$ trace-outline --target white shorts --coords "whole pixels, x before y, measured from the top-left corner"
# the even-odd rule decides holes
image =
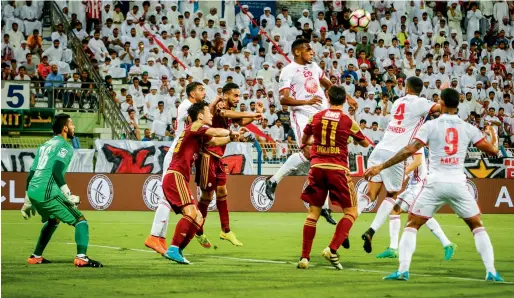
[[[410,209],[410,207],[423,188],[424,182],[419,182],[415,184],[409,184],[405,190],[400,194],[398,196],[396,201],[396,205],[400,206],[403,211],[406,212]]]
[[[405,166],[403,162],[402,162],[383,170],[377,175],[371,178],[370,182],[382,182],[385,187],[387,192],[397,192],[401,190],[404,178],[405,170]],[[396,153],[391,151],[378,148],[373,150],[368,160],[368,168],[378,165],[383,163],[395,155]]]
[[[473,217],[481,213],[478,205],[468,189],[466,183],[454,183],[432,182],[424,185],[424,186],[418,197],[414,202],[409,211],[412,214],[427,218],[431,218],[444,204],[448,204],[460,218],[466,219]]]
[[[310,117],[303,113],[296,111],[291,111],[290,116],[291,114],[291,128],[292,128],[295,135],[296,142],[298,146],[301,146],[301,144],[303,133],[304,130],[309,121]]]

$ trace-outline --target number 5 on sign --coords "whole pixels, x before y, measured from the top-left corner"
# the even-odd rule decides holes
[[[30,109],[30,89],[29,82],[23,82],[2,82],[1,93],[1,99],[2,109],[8,109],[12,110],[17,109]]]

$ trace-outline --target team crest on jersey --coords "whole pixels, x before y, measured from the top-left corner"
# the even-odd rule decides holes
[[[64,148],[61,148],[58,154],[59,157],[64,158],[65,158],[68,152],[68,150]]]
[[[148,208],[152,210],[156,210],[160,201],[164,197],[161,182],[161,176],[155,175],[150,175],[145,181],[142,190],[143,201]]]
[[[268,211],[273,205],[274,201],[271,200],[270,201],[265,192],[266,187],[265,184],[266,177],[257,177],[252,184],[250,190],[250,199],[252,204],[257,211]]]
[[[217,209],[216,200],[216,193],[214,190],[213,195],[212,200],[211,200],[209,205],[208,207],[208,211],[214,211]],[[200,187],[197,187],[197,198],[198,202],[201,200],[202,192]]]
[[[312,94],[314,94],[318,91],[319,87],[318,81],[315,78],[311,77],[307,77],[304,84],[304,88],[308,93]]]
[[[107,176],[99,174],[91,178],[87,188],[87,196],[90,203],[93,208],[97,210],[104,210],[108,208],[112,203],[114,194],[113,187],[111,180]]]
[[[475,201],[478,201],[478,190],[476,186],[471,180],[467,179],[466,185],[468,190],[471,194]]]
[[[368,184],[366,180],[364,179],[360,179],[355,185],[355,189],[358,196],[358,193],[366,193],[367,191],[367,186]],[[370,203],[364,208],[362,212],[370,212],[376,207],[377,203],[378,200],[376,200]]]

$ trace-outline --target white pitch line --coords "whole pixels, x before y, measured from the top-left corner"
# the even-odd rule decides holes
[[[287,264],[297,264],[293,262],[283,261],[266,260],[256,259],[241,258],[222,256],[215,256],[209,255],[208,257],[212,258],[223,259],[227,259],[237,261],[252,262],[256,263]],[[438,276],[427,274],[411,274],[411,276],[437,277],[448,279],[457,280],[479,282],[485,282],[485,279],[480,279],[460,277],[446,276]],[[154,251],[148,250],[130,248],[126,248],[110,246],[98,245],[91,244],[88,246],[93,247],[104,248],[116,250],[128,250],[137,252],[154,253]],[[343,270],[351,271],[371,273],[390,274],[391,272],[384,271],[372,270],[353,268],[346,268]],[[503,284],[514,284],[514,282],[503,282]],[[69,245],[75,245],[75,243],[63,243]],[[331,266],[325,266],[329,268],[334,268]]]

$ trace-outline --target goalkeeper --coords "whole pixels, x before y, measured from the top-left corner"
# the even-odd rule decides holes
[[[74,138],[74,125],[69,115],[65,114],[57,114],[53,126],[54,137],[39,147],[27,180],[27,184],[25,202],[21,211],[23,217],[27,219],[34,215],[36,210],[42,217],[43,226],[33,254],[28,259],[28,264],[42,264],[51,262],[42,257],[43,252],[60,222],[75,226],[75,239],[77,246],[77,255],[74,261],[75,267],[102,267],[101,263],[88,258],[86,254],[89,240],[88,223],[83,215],[76,207],[80,202],[79,197],[71,194],[70,190],[65,181],[64,176],[73,156],[73,149],[66,140]]]

